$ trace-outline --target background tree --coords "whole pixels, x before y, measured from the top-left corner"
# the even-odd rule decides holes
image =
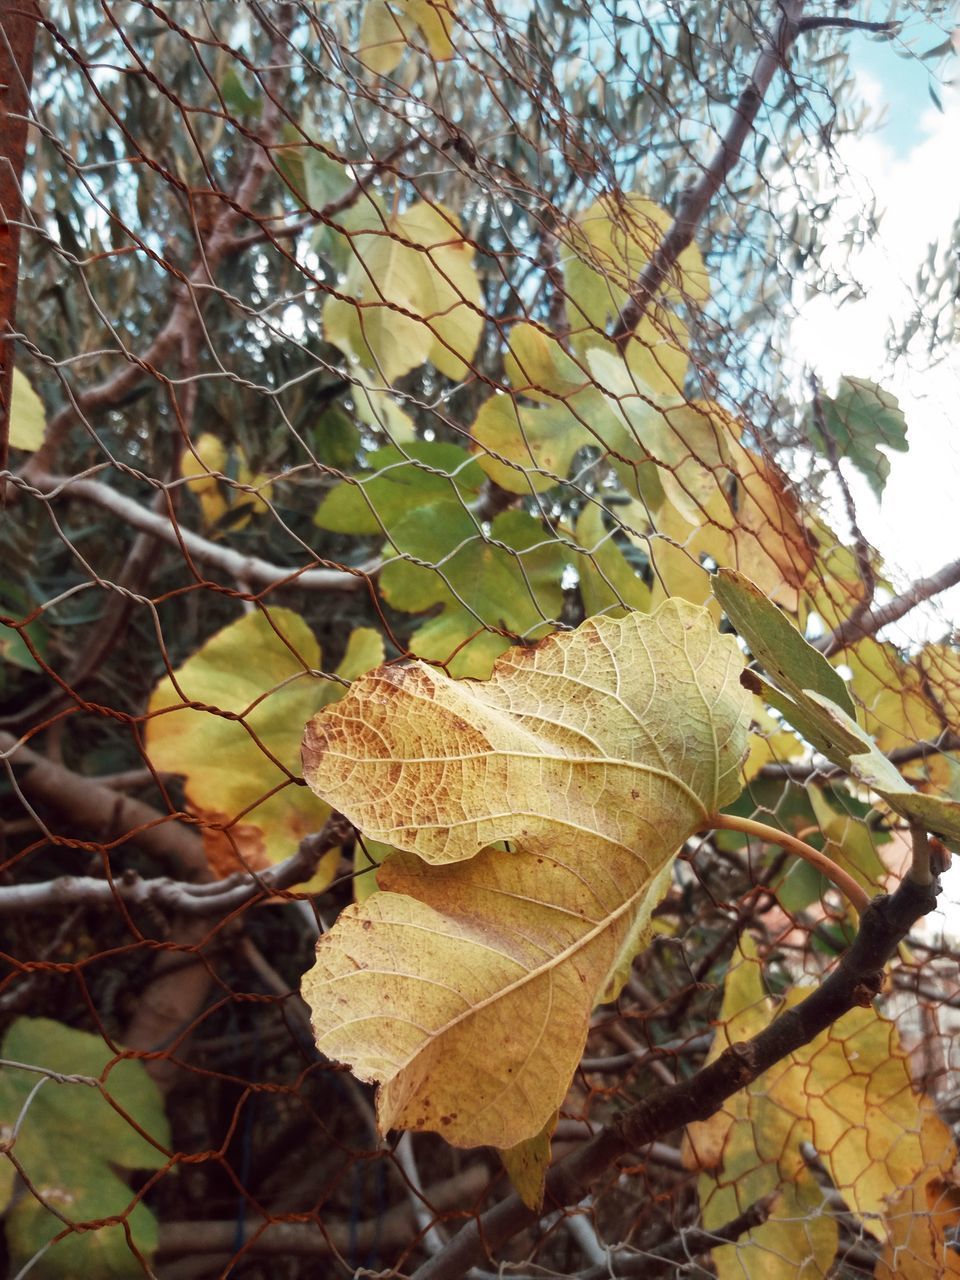
[[[820,249],[848,188],[835,145],[865,122],[846,59],[850,41],[877,38],[946,49],[946,5],[902,5],[890,19],[851,5],[832,15],[802,4],[540,6],[440,0],[167,5],[82,3],[40,5],[22,194],[19,298],[3,544],[4,949],[2,1121],[10,1134],[0,1184],[11,1275],[346,1275],[358,1267],[438,1278],[486,1267],[524,1275],[738,1274],[932,1276],[956,1271],[949,1033],[958,984],[952,943],[920,918],[933,907],[927,832],[955,841],[960,662],[953,634],[920,649],[882,630],[960,580],[960,561],[897,591],[860,531],[849,482],[856,471],[879,493],[907,428],[894,397],[853,370],[836,390],[797,378],[788,325],[802,289],[846,293],[851,282]],[[726,689],[750,752],[715,811],[676,834],[653,907],[653,940],[594,1019],[554,1130],[505,1154],[450,1146],[432,1134],[379,1137],[368,1091],[318,1053],[299,987],[317,938],[353,899],[410,873],[372,814],[368,825],[299,765],[303,726],[371,667],[416,655],[450,676],[487,677],[497,656],[596,618],[645,620],[669,599],[665,614],[731,633],[772,682]],[[855,904],[896,882],[913,853],[913,870],[885,910],[857,914],[821,873],[838,874]],[[851,252],[873,229],[874,210],[859,210],[846,231]],[[838,729],[809,689],[861,721]],[[878,1003],[877,972],[898,948],[898,963]],[[686,721],[671,699],[656,722]]]

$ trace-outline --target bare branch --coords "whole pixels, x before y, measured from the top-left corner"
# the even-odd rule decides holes
[[[410,1203],[400,1203],[377,1218],[358,1223],[285,1221],[275,1219],[249,1219],[241,1226],[244,1242],[242,1253],[252,1255],[277,1254],[304,1257],[323,1257],[335,1253],[404,1246],[414,1239],[417,1229]],[[224,1221],[170,1221],[161,1226],[157,1254],[162,1259],[176,1256],[221,1253],[235,1259],[237,1251],[238,1225],[234,1218]],[[477,1199],[491,1181],[490,1172],[482,1165],[473,1164],[454,1176],[427,1189],[424,1193],[428,1203],[438,1211]]]
[[[960,584],[960,558],[945,565],[935,573],[914,583],[903,592],[885,604],[869,611],[860,618],[854,617],[842,623],[828,636],[816,645],[826,656],[830,656],[868,636],[873,636],[884,627],[899,620],[920,604],[953,587]]]
[[[379,569],[379,561],[372,561],[354,570],[285,566],[276,565],[257,556],[248,556],[213,542],[183,527],[170,516],[165,516],[97,481],[84,477],[72,477],[33,473],[29,482],[8,472],[0,473],[0,481],[6,479],[25,492],[47,498],[63,495],[91,503],[115,515],[127,524],[182,550],[186,557],[214,567],[237,582],[263,588],[290,586],[309,591],[358,591],[368,586],[369,577]]]
[[[64,876],[48,881],[0,886],[0,916],[84,905],[115,905],[119,900],[131,906],[149,906],[184,916],[199,917],[230,913],[254,899],[265,897],[309,880],[322,856],[347,838],[352,829],[339,814],[333,814],[320,832],[303,838],[296,852],[281,863],[259,872],[239,872],[221,880],[193,883],[166,877],[143,879],[134,871],[125,871],[109,880],[86,876]]]
[[[141,848],[173,863],[182,874],[196,879],[209,873],[209,869],[201,838],[196,830],[181,821],[182,815],[165,813],[102,784],[96,778],[83,776],[49,760],[26,746],[10,733],[0,731],[0,762],[5,768],[16,791],[29,800],[69,816],[69,844],[81,844],[77,834],[80,830],[94,832],[101,845],[113,847],[133,838]],[[54,843],[59,838],[40,821],[41,828]]]
[[[690,244],[712,200],[740,159],[742,151],[776,71],[785,64],[788,53],[798,34],[804,0],[780,0],[781,16],[776,33],[761,51],[749,80],[735,105],[733,117],[716,153],[696,184],[681,198],[676,216],[659,247],[646,265],[635,288],[615,323],[612,336],[619,345],[625,345],[654,300],[661,286],[675,266],[680,256]]]
[[[804,784],[815,778],[820,781],[826,781],[847,776],[847,771],[838,766],[830,764],[819,765],[788,762],[772,762],[760,768],[753,780],[789,780]],[[915,744],[895,749],[887,754],[887,759],[897,767],[943,753],[960,750],[960,735],[946,731],[934,741],[920,741]]]

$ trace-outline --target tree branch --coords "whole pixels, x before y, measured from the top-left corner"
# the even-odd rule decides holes
[[[771,762],[761,768],[754,776],[754,780],[787,780],[804,784],[815,778],[821,781],[827,781],[848,776],[847,771],[836,765],[826,764],[822,766],[789,762]],[[943,753],[960,750],[960,735],[945,730],[935,741],[922,741],[890,751],[886,758],[897,767]]]
[[[63,876],[53,880],[0,886],[0,916],[69,907],[115,905],[119,900],[130,906],[149,906],[182,916],[197,917],[229,914],[253,900],[263,898],[309,880],[323,855],[343,842],[352,832],[352,827],[337,813],[329,818],[320,832],[304,838],[295,853],[281,863],[261,871],[238,872],[221,880],[193,883],[167,877],[145,879],[129,869],[108,880],[87,876]]]
[[[615,323],[612,336],[621,347],[625,346],[683,252],[690,244],[712,200],[740,159],[742,150],[776,71],[785,64],[787,55],[799,32],[804,0],[780,0],[781,17],[775,36],[768,39],[758,58],[749,81],[742,91],[734,109],[733,117],[716,153],[694,187],[681,198],[675,219],[655,252],[645,266],[637,284]]]
[[[945,565],[934,574],[916,581],[906,590],[885,604],[869,611],[859,618],[855,616],[840,624],[831,634],[820,641],[815,646],[828,657],[868,636],[873,636],[884,627],[899,620],[920,604],[960,583],[960,558]]]
[[[127,840],[135,840],[138,846],[174,864],[183,875],[198,878],[208,874],[209,867],[201,838],[195,829],[179,820],[181,816],[163,812],[100,783],[96,778],[84,776],[51,761],[24,745],[12,734],[0,731],[0,765],[4,766],[15,790],[31,800],[70,816],[70,836],[63,838],[73,846],[82,845],[78,831],[93,831],[101,844],[113,847]],[[54,843],[59,839],[41,823],[41,828]]]
[[[880,989],[883,969],[913,925],[936,906],[938,885],[920,886],[907,877],[893,895],[876,897],[862,916],[856,940],[822,984],[800,1004],[782,1013],[755,1038],[729,1046],[717,1059],[680,1084],[659,1088],[625,1111],[582,1148],[547,1171],[545,1212],[577,1203],[612,1163],[644,1145],[695,1121],[709,1119],[728,1098],[761,1076],[766,1070],[814,1038],[855,1007],[869,1004]],[[542,1215],[528,1209],[516,1195],[512,1195],[465,1226],[448,1245],[415,1272],[412,1280],[456,1280],[473,1266],[481,1264],[518,1232],[537,1223]]]
[[[213,542],[181,526],[171,515],[165,516],[97,481],[83,477],[59,476],[33,472],[28,480],[6,472],[0,474],[0,481],[6,479],[25,492],[43,498],[65,495],[91,503],[115,515],[127,524],[182,550],[186,558],[210,565],[240,583],[267,589],[284,586],[310,591],[356,591],[367,587],[370,575],[380,569],[378,560],[352,570],[285,566],[276,565],[259,557],[246,555]]]
[[[249,1218],[242,1226],[243,1236],[242,1255],[286,1255],[304,1257],[323,1257],[332,1254],[362,1253],[374,1248],[402,1247],[412,1242],[417,1229],[410,1203],[400,1203],[376,1218],[358,1223],[319,1221],[289,1221]],[[170,1221],[161,1226],[157,1252],[159,1258],[222,1253],[235,1261],[237,1256],[238,1224],[234,1218],[224,1221]],[[489,1170],[481,1164],[473,1164],[454,1176],[425,1190],[424,1197],[427,1205],[438,1212],[480,1197],[492,1179]]]

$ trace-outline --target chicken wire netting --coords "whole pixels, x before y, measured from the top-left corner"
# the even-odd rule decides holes
[[[941,591],[960,580],[960,564],[910,583],[870,547],[857,518],[864,482],[879,493],[906,430],[894,395],[856,370],[835,390],[809,374],[791,326],[807,297],[855,297],[859,254],[880,215],[841,157],[871,118],[849,60],[852,41],[877,40],[936,71],[953,47],[951,5],[844,5],[831,17],[798,1],[694,5],[476,0],[250,3],[16,0],[3,6],[5,367],[13,357],[0,567],[2,1030],[0,1205],[8,1276],[304,1277],[308,1276],[934,1276],[955,1273],[960,1190],[952,1179],[957,950],[942,910],[909,935],[878,1001],[718,1106],[716,1115],[620,1154],[571,1199],[554,1197],[498,1237],[511,1186],[495,1151],[450,1146],[434,1133],[378,1132],[372,1089],[318,1051],[299,981],[342,909],[365,899],[390,848],[362,834],[304,785],[299,753],[305,723],[372,667],[419,658],[454,678],[485,679],[504,651],[674,598],[708,608],[724,630],[711,572],[739,569],[832,659],[878,747],[923,791],[957,794],[960,657]],[[642,1097],[692,1081],[727,1042],[755,1032],[834,968],[856,933],[856,917],[830,882],[765,839],[717,830],[688,840],[621,994],[598,1007],[553,1136],[553,1163],[578,1152]],[[910,860],[909,824],[758,702],[737,812],[830,850],[869,894],[892,885]],[[890,337],[891,359],[948,362],[956,282],[950,248],[919,246],[913,312]],[[480,1252],[464,1263],[449,1243],[472,1229]]]

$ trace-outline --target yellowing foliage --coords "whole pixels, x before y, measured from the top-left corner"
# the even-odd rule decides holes
[[[223,876],[244,867],[262,868],[294,854],[301,838],[320,829],[331,810],[305,788],[289,784],[300,775],[299,756],[300,725],[318,709],[341,696],[346,684],[318,676],[322,668],[320,648],[304,619],[287,608],[246,614],[220,631],[155,688],[148,710],[146,750],[156,769],[182,775],[189,807],[205,822],[204,839],[211,868]],[[383,639],[370,629],[355,630],[337,674],[343,682],[383,660]],[[320,888],[330,881],[338,856],[335,851],[325,857],[311,887]]]
[[[952,1137],[927,1100],[912,1084],[909,1065],[894,1024],[872,1008],[857,1008],[737,1094],[711,1120],[690,1126],[684,1142],[687,1164],[702,1171],[699,1182],[704,1226],[720,1226],[763,1195],[778,1193],[769,1220],[738,1243],[713,1250],[720,1280],[736,1276],[796,1278],[827,1275],[836,1251],[838,1228],[811,1173],[808,1146],[826,1168],[832,1183],[867,1230],[888,1241],[887,1258],[895,1249],[898,1267],[903,1267],[909,1239],[916,1230],[919,1258],[938,1229],[897,1215],[924,1194],[937,1170],[951,1167],[956,1155]],[[741,940],[738,958],[727,974],[723,1002],[711,1059],[731,1044],[755,1034],[781,1011],[799,1003],[808,992],[796,987],[775,1003],[765,993],[756,945],[748,934]],[[939,1228],[942,1251],[943,1221],[956,1211],[956,1202],[938,1186],[943,1214]],[[898,1270],[897,1275],[933,1276],[937,1272]]]
[[[189,489],[196,494],[201,506],[204,525],[210,528],[223,524],[228,513],[232,513],[228,523],[230,528],[239,529],[248,524],[253,514],[269,513],[268,503],[272,495],[272,485],[263,474],[253,474],[243,450],[237,447],[235,484],[227,479],[230,460],[226,446],[219,438],[211,433],[202,433],[182,456],[180,469]]]
[[[454,55],[453,39],[454,10],[450,0],[367,0],[364,10],[357,53],[364,65],[375,74],[387,75],[397,66],[407,46],[416,44],[424,47],[433,61],[445,61]]]
[[[611,319],[619,314],[633,286],[671,225],[672,217],[651,199],[637,193],[608,193],[584,210],[568,228],[568,250],[562,259],[572,330],[602,334]],[[703,302],[709,295],[709,281],[699,248],[693,243],[681,254],[663,287],[667,299]]]
[[[12,379],[12,390],[9,429],[9,443],[12,447],[31,452],[38,450],[43,442],[46,425],[46,416],[42,401],[27,378],[18,368],[14,368]]]
[[[653,614],[589,620],[577,630],[504,655],[486,683],[457,683],[423,665],[383,668],[356,683],[345,701],[312,720],[303,742],[305,777],[325,802],[345,813],[364,833],[420,856],[394,855],[379,874],[382,892],[347,910],[319,944],[316,965],[303,981],[320,1049],[349,1064],[362,1079],[379,1081],[379,1126],[438,1130],[452,1143],[510,1148],[538,1134],[561,1103],[581,1054],[593,1005],[616,994],[646,933],[651,910],[663,895],[678,845],[738,792],[737,774],[746,744],[746,694],[737,682],[742,660],[733,639],[719,636],[706,610],[670,601]],[[488,847],[506,839],[510,852]]]
[[[329,296],[323,310],[325,336],[388,384],[428,360],[447,376],[460,380],[475,352],[483,324],[480,288],[473,262],[474,249],[462,236],[458,218],[442,205],[419,202],[389,219],[368,218],[363,226],[349,235],[350,259],[338,296]]]

